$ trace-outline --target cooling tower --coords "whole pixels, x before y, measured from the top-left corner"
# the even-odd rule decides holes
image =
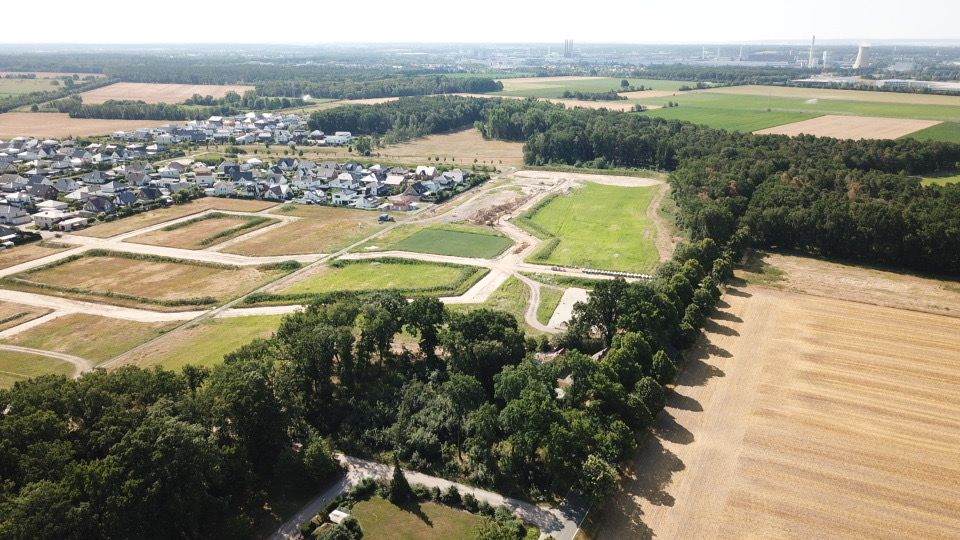
[[[856,59],[853,65],[853,69],[863,69],[869,67],[869,57],[870,45],[860,45]]]

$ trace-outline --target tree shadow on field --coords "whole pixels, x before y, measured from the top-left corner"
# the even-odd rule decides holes
[[[748,298],[752,297],[752,294],[748,292],[732,287],[728,287],[725,292],[725,294],[738,297]]]
[[[401,510],[408,512],[416,516],[428,526],[433,528],[433,523],[430,517],[423,511],[418,501],[412,501],[396,506]]]
[[[666,406],[671,408],[696,412],[702,412],[703,408],[698,401],[690,397],[682,395],[675,391],[669,393],[667,400]]]
[[[678,423],[674,417],[666,411],[662,411],[658,417],[658,421],[655,427],[655,434],[659,437],[672,443],[686,445],[694,442],[694,435],[687,429]]]
[[[727,326],[721,325],[711,318],[704,322],[703,330],[707,332],[728,336],[740,336],[739,332]]]
[[[675,498],[664,490],[670,483],[674,473],[685,469],[685,465],[676,455],[662,445],[662,441],[652,433],[648,433],[645,438],[629,471],[625,473],[624,491],[632,497],[640,497],[657,506],[668,506],[672,507],[675,503]]]
[[[697,347],[685,356],[685,360],[683,364],[683,371],[677,380],[676,386],[703,386],[712,378],[725,376],[725,372],[716,366],[707,363],[704,361],[712,356],[724,358],[731,358],[732,354],[727,351],[712,344],[707,343]]]
[[[719,308],[718,310],[711,314],[711,318],[715,320],[720,320],[737,323],[742,323],[744,320],[730,312],[721,311]],[[730,307],[729,304],[722,306],[718,302],[718,307],[727,308],[725,307]],[[721,303],[725,303],[721,301]]]

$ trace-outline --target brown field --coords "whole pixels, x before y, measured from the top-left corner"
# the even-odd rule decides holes
[[[106,361],[160,335],[179,324],[175,322],[155,322],[151,323],[137,322],[85,314],[71,314],[60,317],[10,337],[4,343],[26,347],[74,355],[98,364]]]
[[[383,97],[379,98],[370,98],[350,100],[343,100],[339,102],[342,105],[373,105],[397,101],[401,98],[399,97]]]
[[[955,96],[890,92],[788,87],[780,87],[749,85],[724,87],[696,91],[698,92],[769,97],[767,96],[806,99],[826,99],[881,103],[893,103],[960,106],[960,96]]]
[[[28,322],[51,312],[51,310],[37,307],[7,302],[0,302],[0,331]]]
[[[41,241],[28,244],[0,251],[0,269],[4,269],[37,259],[55,254],[69,248],[66,246],[46,243]]]
[[[608,505],[587,536],[598,538],[957,538],[960,534],[960,399],[960,347],[956,347],[960,319],[747,285],[729,290],[696,346],[687,355],[685,366],[652,435],[645,439],[620,492]]]
[[[391,161],[415,163],[424,163],[431,157],[441,157],[444,163],[456,162],[462,167],[470,167],[476,158],[480,162],[492,162],[498,165],[521,167],[523,163],[523,144],[511,142],[484,139],[476,128],[463,131],[441,135],[433,135],[377,150],[377,154]]]
[[[574,108],[599,109],[603,108],[615,111],[629,111],[633,109],[635,102],[622,100],[616,101],[600,101],[582,100],[562,98],[537,98],[537,99],[563,105],[568,108]],[[508,99],[523,100],[532,98],[521,96],[515,96],[505,95],[459,93],[454,95],[465,97],[489,99]],[[644,105],[649,110],[658,109],[663,107],[660,105]],[[658,97],[652,94],[658,94],[661,92],[645,92],[647,98]],[[665,92],[668,96],[673,92]]]
[[[618,94],[627,98],[627,99],[636,100],[650,99],[674,96],[682,92],[676,91],[655,91],[647,90],[645,91],[621,92]]]
[[[207,243],[206,241],[216,235],[247,223],[250,219],[243,216],[224,215],[226,217],[215,217],[201,220],[185,226],[171,230],[159,229],[127,239],[126,242],[186,249],[202,249],[216,245],[238,236],[249,233],[261,228],[277,223],[277,220],[270,220],[255,226],[243,229],[230,236],[223,236],[212,242]]]
[[[33,74],[40,79],[52,79],[61,78],[65,76],[70,76],[77,75],[82,78],[89,76],[92,76],[96,78],[101,78],[106,76],[104,74],[96,73],[70,72],[41,72],[37,71],[25,72],[0,71],[0,77],[5,77],[8,75],[15,75]]]
[[[801,134],[848,139],[895,139],[909,134],[942,123],[938,121],[857,116],[833,115],[825,115],[812,119],[778,126],[756,131],[757,134],[778,134],[792,136],[796,136]]]
[[[242,212],[258,212],[276,206],[273,202],[254,200],[231,199],[212,197],[205,197],[186,204],[173,206],[143,213],[101,224],[80,231],[74,234],[99,238],[106,238],[130,232],[208,210],[216,210]]]
[[[234,298],[281,275],[280,271],[266,271],[255,267],[225,268],[175,262],[161,262],[114,256],[87,256],[73,261],[20,274],[16,277],[41,285],[78,289],[91,292],[71,292],[33,286],[27,283],[12,283],[5,285],[9,288],[117,305],[139,307],[163,311],[185,311],[199,306],[193,304],[164,306],[163,302],[187,300],[202,297],[212,297],[220,301]],[[141,299],[135,299],[106,296],[108,292],[113,294],[130,295]],[[198,307],[209,307],[208,303]]]
[[[81,93],[80,96],[85,104],[100,104],[110,100],[136,100],[148,103],[181,103],[196,94],[204,96],[210,95],[216,98],[221,98],[231,91],[241,94],[249,90],[253,90],[254,86],[236,85],[203,85],[139,83],[121,82]]]
[[[142,120],[82,119],[71,118],[65,113],[49,113],[10,112],[0,114],[0,138],[7,139],[19,136],[28,136],[42,138],[64,138],[72,136],[89,136],[110,134],[115,131],[132,130],[140,128],[161,126],[171,122]]]
[[[375,232],[380,226],[377,222],[378,212],[323,206],[291,205],[282,206],[271,211],[273,214],[301,217],[305,219],[276,228],[270,231],[224,248],[222,252],[250,256],[273,256],[330,253],[343,248]]]

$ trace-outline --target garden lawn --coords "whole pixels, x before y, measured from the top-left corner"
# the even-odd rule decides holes
[[[88,360],[95,364],[104,362],[137,346],[161,335],[180,323],[174,322],[145,323],[84,314],[69,314],[52,320],[3,340],[7,344],[68,354]]]
[[[483,523],[482,517],[432,502],[419,503],[419,515],[410,510],[398,507],[382,498],[375,497],[368,500],[357,503],[350,512],[358,521],[363,531],[365,540],[442,540],[475,538],[475,532]]]
[[[420,230],[393,245],[392,249],[442,255],[489,259],[498,256],[514,244],[511,240],[493,231],[481,227],[462,225],[441,225]]]
[[[277,315],[207,319],[180,329],[157,340],[123,360],[124,364],[133,364],[143,367],[160,366],[166,369],[177,370],[188,364],[209,367],[221,363],[225,355],[258,338],[269,338],[277,329],[283,316]]]
[[[516,222],[542,236],[546,232],[555,239],[545,241],[529,259],[533,262],[563,266],[639,272],[651,270],[659,260],[654,241],[656,227],[647,215],[647,209],[658,187],[621,187],[586,183],[571,194],[550,199],[544,205],[535,207]]]
[[[10,351],[0,350],[0,389],[12,387],[16,382],[43,375],[50,374],[72,376],[76,370],[73,365],[64,361],[40,355]]]
[[[487,269],[435,263],[389,259],[368,261],[340,261],[294,284],[280,293],[286,295],[311,295],[343,291],[364,291],[395,290],[407,293],[422,293],[440,296],[459,294],[487,273]]]

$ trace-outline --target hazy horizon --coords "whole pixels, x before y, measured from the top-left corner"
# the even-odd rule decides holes
[[[0,45],[117,45],[230,44],[326,45],[347,44],[479,43],[518,44],[554,43],[569,39],[582,43],[613,44],[802,44],[815,34],[822,43],[897,42],[920,44],[944,40],[959,41],[952,2],[945,0],[831,2],[818,0],[786,6],[755,0],[726,4],[702,0],[683,0],[668,4],[617,3],[598,9],[577,11],[544,2],[525,3],[491,0],[477,10],[432,0],[414,0],[404,3],[371,1],[359,13],[354,5],[290,3],[270,12],[239,8],[227,10],[221,6],[183,0],[169,0],[157,8],[130,5],[122,10],[79,10],[64,0],[53,0],[45,5],[54,13],[61,7],[70,11],[70,16],[48,18],[41,24],[9,25],[0,36]]]

